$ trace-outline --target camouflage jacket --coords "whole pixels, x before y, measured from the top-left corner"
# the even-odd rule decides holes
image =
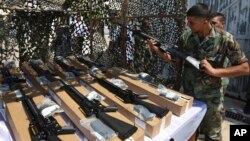
[[[239,45],[230,33],[216,28],[212,28],[210,34],[204,38],[202,42],[199,41],[198,35],[189,31],[184,32],[181,38],[180,42],[181,46],[181,50],[199,60],[206,58],[214,68],[222,68],[226,57],[227,57],[232,65],[237,65],[248,61],[245,55],[242,51]],[[222,86],[221,83],[221,78],[210,76],[199,70],[195,68],[187,62],[184,62],[184,68],[182,76],[183,76],[183,85],[185,93],[190,94],[196,98],[201,98],[218,97],[222,96],[220,90]]]

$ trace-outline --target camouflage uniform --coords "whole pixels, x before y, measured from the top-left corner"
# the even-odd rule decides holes
[[[183,79],[183,84],[184,92],[194,97],[195,98],[205,102],[207,105],[207,112],[200,126],[200,131],[210,138],[216,140],[220,140],[221,132],[221,125],[223,120],[225,116],[225,111],[223,105],[224,100],[223,93],[223,88],[221,78],[217,77],[210,76],[201,71],[198,70],[187,62],[184,62]],[[230,33],[220,30],[216,28],[212,28],[210,34],[204,38],[200,44],[199,38],[196,34],[189,31],[184,32],[181,38],[181,50],[199,60],[206,58],[211,64],[214,67],[220,68],[223,67],[224,61],[227,56],[232,66],[241,64],[248,61],[245,55],[240,48],[239,44],[235,41]]]

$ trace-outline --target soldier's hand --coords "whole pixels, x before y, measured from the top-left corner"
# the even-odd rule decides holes
[[[149,46],[152,52],[159,54],[161,58],[162,58],[167,62],[171,62],[172,61],[171,56],[169,52],[163,52],[159,49],[160,48],[156,46],[156,42],[154,40],[150,39],[145,42],[149,45]]]
[[[154,45],[156,44],[155,40],[151,39],[147,40],[146,42],[149,46],[152,52],[157,52],[159,50],[157,46]]]
[[[212,65],[206,60],[208,59],[204,59],[200,61],[200,66],[201,70],[210,75],[215,76],[215,73],[216,69],[212,67]]]

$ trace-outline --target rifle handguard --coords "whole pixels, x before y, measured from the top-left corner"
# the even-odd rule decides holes
[[[142,32],[139,30],[132,30],[133,34],[145,40],[152,39],[157,43],[154,45],[160,47],[161,45],[160,41],[159,40],[154,38],[151,36],[147,35],[147,34]]]
[[[119,109],[115,106],[107,106],[103,108],[103,112],[115,112]]]

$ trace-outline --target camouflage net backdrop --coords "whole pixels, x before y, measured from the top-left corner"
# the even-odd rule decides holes
[[[49,59],[53,58],[55,55],[66,56],[74,54],[81,55],[88,55],[93,60],[111,67],[112,66],[125,67],[131,71],[136,72],[146,72],[155,77],[161,82],[165,81],[165,84],[173,84],[176,80],[176,70],[174,65],[166,63],[156,55],[151,53],[147,45],[140,39],[133,36],[131,31],[125,29],[124,27],[128,27],[132,29],[138,29],[160,40],[162,44],[167,43],[175,45],[184,27],[184,14],[186,10],[186,0],[0,0],[0,55],[1,61],[15,60],[21,63],[30,59],[35,59],[39,58],[46,62]],[[123,23],[124,28],[116,23]],[[109,34],[103,30],[106,27]]]
[[[111,0],[116,6],[113,6],[112,13],[108,16],[113,17],[117,16],[122,17],[124,11],[128,13],[124,16],[127,16],[125,23],[127,23],[127,27],[134,29],[139,29],[143,32],[159,40],[163,44],[165,43],[175,45],[184,29],[185,23],[184,23],[186,7],[186,0],[138,0],[128,1],[127,6],[128,11],[124,10],[125,1],[117,0]],[[121,43],[123,39],[122,36],[126,36],[125,42],[126,58],[127,68],[134,72],[145,72],[151,75],[157,79],[155,80],[172,87],[177,80],[177,66],[173,64],[168,64],[161,59],[158,55],[152,53],[147,46],[144,41],[136,37],[137,36],[133,37],[131,31],[127,30],[125,34],[121,34],[122,26],[117,25],[116,23],[123,23],[123,19],[119,19],[112,22],[111,27],[111,44],[114,51],[112,52],[117,55],[115,55],[113,60],[116,60],[116,66],[124,66],[124,61],[120,59],[122,58],[122,47]]]

